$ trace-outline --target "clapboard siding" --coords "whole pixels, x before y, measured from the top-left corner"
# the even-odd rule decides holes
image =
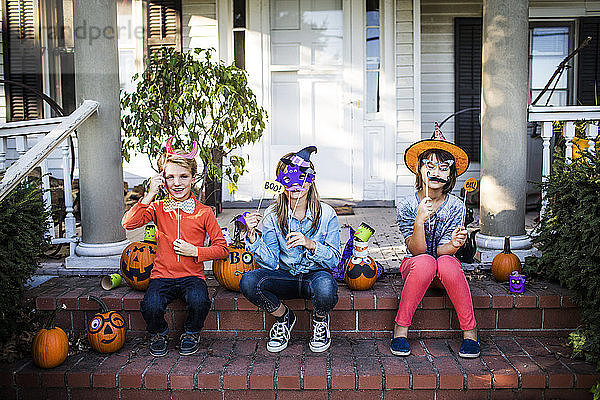
[[[218,52],[218,39],[217,9],[216,0],[183,0],[182,9],[183,18],[182,23],[183,46],[185,50],[196,48],[207,48],[214,47]]]
[[[414,43],[413,36],[413,0],[396,0],[395,40],[396,64],[396,113],[397,117],[396,126],[396,161],[397,167],[396,190],[396,203],[402,197],[412,192],[414,185],[414,175],[405,167],[403,159],[405,149],[417,139],[414,127],[414,76],[413,47]]]
[[[5,85],[0,83],[0,123],[6,122],[7,118],[6,100]],[[3,35],[0,34],[0,79],[4,79],[4,50]],[[3,3],[4,2],[0,1],[0,27],[2,26],[3,20],[2,21],[3,13]]]

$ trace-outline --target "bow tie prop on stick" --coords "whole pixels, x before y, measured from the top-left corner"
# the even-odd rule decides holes
[[[195,211],[195,200],[191,197],[183,201],[178,201],[173,199],[169,197],[163,201],[163,211],[168,212],[174,211],[176,213],[177,225],[177,241],[180,236],[180,214],[179,209],[186,213],[191,214]],[[177,254],[177,261],[179,262],[180,258],[179,254]]]
[[[477,179],[473,178],[469,178],[469,179],[465,181],[464,185],[465,193],[464,197],[463,202],[465,209],[465,213],[463,219],[463,227],[467,228],[465,227],[466,222],[466,202],[467,194],[476,190],[478,184]]]

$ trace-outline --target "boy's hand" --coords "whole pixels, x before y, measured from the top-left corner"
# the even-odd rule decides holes
[[[160,187],[164,187],[165,183],[163,175],[159,173],[155,175],[150,179],[149,186],[148,190],[144,197],[143,197],[141,202],[144,204],[149,204],[159,192]]]
[[[176,239],[173,243],[173,247],[176,254],[183,256],[196,257],[198,256],[198,248],[195,246],[181,239]]]
[[[464,227],[460,226],[453,231],[450,242],[451,243],[453,247],[458,248],[462,247],[464,244],[466,240],[468,232]]]

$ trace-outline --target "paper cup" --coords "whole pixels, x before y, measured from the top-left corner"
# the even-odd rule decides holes
[[[101,280],[101,285],[103,289],[108,290],[118,287],[122,284],[122,279],[121,275],[117,273],[114,273],[110,275],[103,276]]]

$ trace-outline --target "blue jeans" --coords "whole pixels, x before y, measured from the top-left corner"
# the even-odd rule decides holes
[[[140,306],[141,312],[147,324],[147,331],[151,334],[167,334],[169,330],[164,315],[168,304],[177,298],[182,298],[187,304],[187,308],[188,314],[184,326],[186,333],[194,334],[199,333],[203,326],[211,305],[206,284],[204,279],[194,276],[179,278],[165,278],[151,279],[147,290]]]
[[[274,312],[281,304],[280,300],[300,298],[310,299],[316,314],[324,316],[333,309],[338,300],[337,289],[337,283],[330,272],[322,270],[294,275],[282,269],[273,270],[259,269],[244,273],[240,283],[240,290],[249,301],[270,313]]]

